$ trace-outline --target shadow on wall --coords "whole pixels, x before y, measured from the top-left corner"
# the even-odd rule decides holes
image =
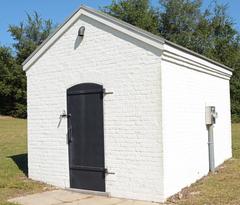
[[[27,153],[23,153],[25,154],[14,155],[12,156],[8,156],[8,158],[11,158],[18,167],[25,175],[26,176],[28,176],[28,157]]]
[[[131,43],[139,47],[149,51],[158,56],[161,56],[161,51],[157,48],[153,46],[149,46],[149,44],[123,33],[117,30],[102,23],[98,22],[97,21],[90,18],[84,15],[83,15],[79,18],[84,21],[93,26],[108,33],[110,33],[115,36],[126,41]],[[75,41],[75,45],[76,43],[78,41]],[[162,39],[160,36],[159,39]]]
[[[74,49],[76,50],[80,45],[83,40],[83,37],[77,36],[77,37],[74,44]]]

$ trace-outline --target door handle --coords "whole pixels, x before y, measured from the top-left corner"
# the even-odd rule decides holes
[[[68,128],[67,139],[68,137],[68,143],[71,143],[72,141],[72,128]]]
[[[63,118],[70,118],[71,116],[71,114],[66,114],[66,112],[64,109],[62,114],[60,114],[59,121],[57,128],[59,128],[61,124]]]
[[[65,116],[68,118],[68,131],[67,135],[68,139],[68,144],[72,142],[72,125],[71,118],[71,114],[69,114]]]

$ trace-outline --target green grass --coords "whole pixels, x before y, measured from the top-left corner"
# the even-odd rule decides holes
[[[26,176],[27,168],[27,152],[26,141],[27,143],[26,134],[27,136],[26,129],[26,120],[17,119],[9,118],[0,118],[0,205],[10,205],[10,203],[7,203],[7,199],[13,197],[30,193],[38,192],[46,189],[45,185],[28,180]]]
[[[7,118],[0,118],[0,205],[11,205],[7,203],[7,199],[13,197],[42,191],[48,189],[46,185],[29,180],[26,176],[27,166],[26,156],[27,151],[26,144],[27,141],[26,136],[26,120]],[[210,174],[209,176],[205,177],[190,187],[185,189],[179,194],[171,198],[170,201],[174,201],[174,204],[183,205],[236,205],[240,204],[240,124],[233,124],[232,128],[233,138],[233,159],[229,160],[222,165],[215,174]]]
[[[233,124],[232,127],[232,136],[233,136],[232,140],[233,154],[233,158],[240,159],[240,124]]]
[[[240,205],[240,124],[232,124],[232,134],[233,140],[232,138],[233,148],[233,159],[227,161],[222,165],[218,169],[215,174],[210,174],[188,188],[184,189],[178,194],[171,198],[169,201],[174,201],[174,204],[183,205]]]

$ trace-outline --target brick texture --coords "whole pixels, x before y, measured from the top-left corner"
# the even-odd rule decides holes
[[[115,93],[104,97],[104,122],[105,144],[105,164],[109,171],[116,174],[106,176],[106,189],[112,196],[159,201],[163,200],[162,189],[163,185],[162,172],[161,110],[160,67],[160,60],[159,56],[147,50],[139,43],[139,45],[132,39],[125,35],[114,32],[109,32],[109,28],[85,18],[86,19],[77,21],[27,72],[28,86],[28,141],[29,163],[29,178],[42,181],[62,187],[69,187],[68,146],[66,142],[67,126],[66,118],[62,120],[61,124],[58,128],[59,116],[66,107],[66,89],[76,84],[90,82],[102,84],[106,90]],[[76,35],[79,27],[84,25],[86,29],[85,36],[82,42]]]
[[[104,120],[105,160],[106,168],[115,175],[106,175],[106,190],[111,196],[161,202],[171,195],[205,175],[208,171],[207,131],[205,125],[205,105],[215,105],[219,116],[214,129],[215,137],[215,153],[217,166],[231,156],[231,138],[229,80],[231,73],[218,66],[169,46],[164,45],[164,51],[158,51],[150,46],[88,17],[83,16],[69,28],[31,67],[27,72],[28,106],[28,138],[29,174],[30,178],[65,188],[69,186],[68,145],[66,141],[67,129],[67,122],[64,118],[59,125],[59,115],[66,109],[66,90],[76,84],[89,82],[102,84],[106,90],[114,94],[104,96]],[[82,26],[86,27],[85,36],[82,40],[77,37],[78,29]]]
[[[214,76],[215,73],[209,74],[193,70],[201,67],[197,63],[195,67],[191,64],[183,66],[180,60],[163,57],[162,66],[162,127],[163,131],[164,169],[164,197],[166,198],[174,194],[207,174],[209,169],[208,150],[208,134],[205,122],[205,106],[215,106],[218,113],[218,117],[214,126],[215,156],[215,165],[219,165],[232,156],[231,145],[231,128],[230,109],[229,80]],[[166,50],[171,50],[177,55],[185,55],[181,51],[167,47]],[[222,69],[206,62],[202,62],[209,69],[214,68],[219,70]]]

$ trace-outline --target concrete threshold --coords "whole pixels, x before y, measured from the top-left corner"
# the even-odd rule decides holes
[[[110,193],[106,192],[95,191],[82,189],[69,188],[65,188],[65,190],[69,191],[74,192],[85,194],[100,196],[110,197]]]

